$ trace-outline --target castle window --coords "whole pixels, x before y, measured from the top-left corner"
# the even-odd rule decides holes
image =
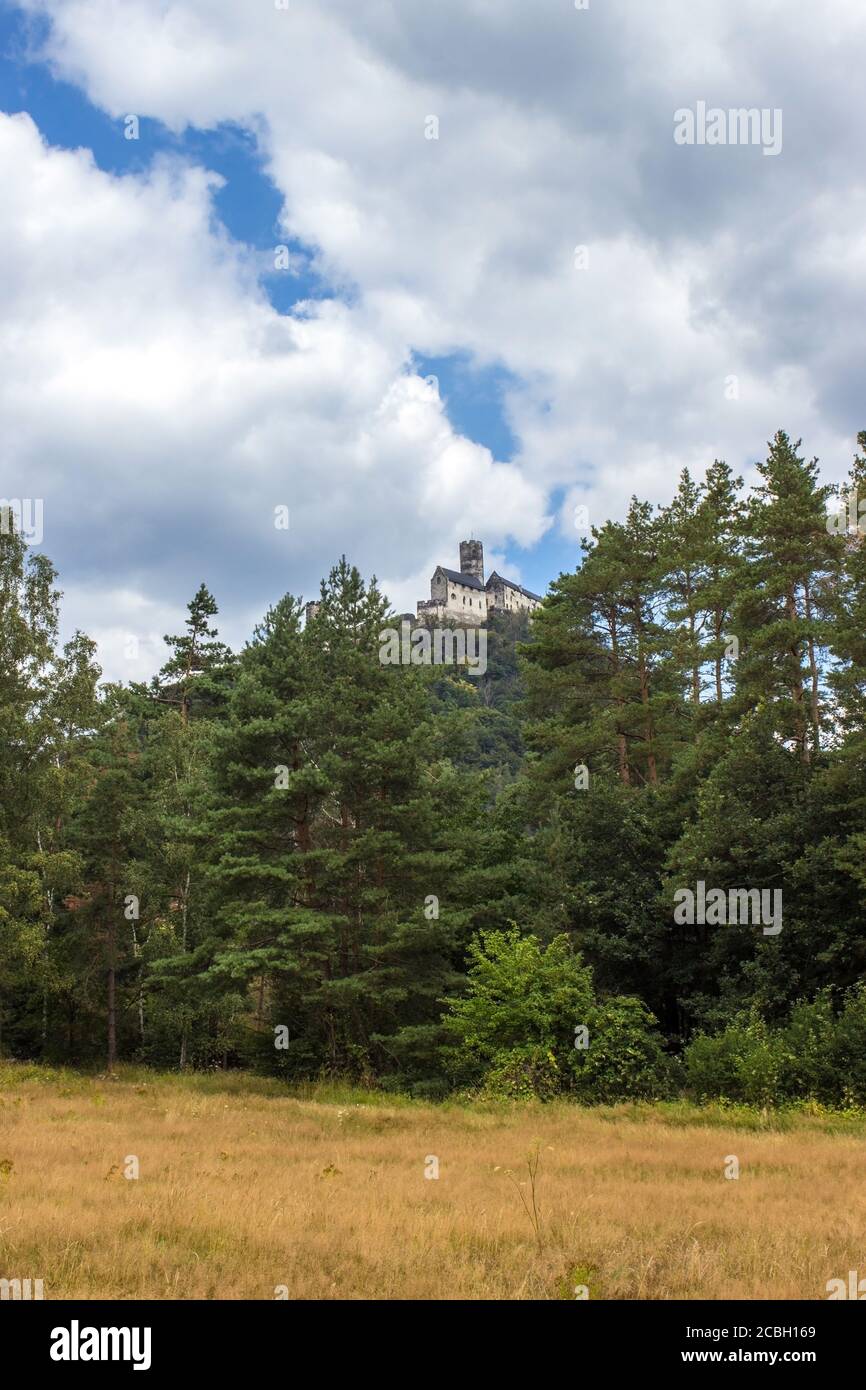
[[[466,598],[464,594],[463,599],[463,603],[465,607],[466,602]]]
[[[456,595],[453,591],[451,594],[451,599],[452,601],[456,601]]]

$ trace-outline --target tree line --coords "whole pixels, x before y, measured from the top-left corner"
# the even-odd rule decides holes
[[[857,498],[866,495],[866,432],[843,490],[822,483],[817,463],[779,431],[750,490],[718,459],[699,483],[685,470],[668,505],[632,499],[625,519],[590,529],[574,572],[559,575],[535,617],[492,620],[486,672],[381,664],[379,635],[394,617],[380,588],[342,558],[323,583],[315,617],[291,594],[274,604],[239,654],[219,640],[217,603],[203,584],[189,604],[184,633],[166,638],[167,661],[149,683],[102,683],[94,645],[82,632],[60,645],[57,574],[4,517],[0,549],[0,1053],[111,1068],[125,1058],[164,1067],[248,1066],[296,1080],[330,1074],[435,1097],[452,1089],[603,1100],[680,1091],[752,1100],[866,1101],[866,927],[861,896],[866,877],[866,559]],[[781,930],[674,920],[675,893],[700,882],[722,890],[780,890]]]

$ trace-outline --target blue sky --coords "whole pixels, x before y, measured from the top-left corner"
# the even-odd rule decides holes
[[[89,101],[80,88],[57,77],[37,55],[51,27],[44,17],[25,14],[21,9],[0,2],[0,90],[3,110],[9,113],[25,111],[31,115],[48,143],[63,149],[89,149],[98,167],[113,174],[143,173],[156,157],[164,154],[182,156],[215,171],[225,180],[225,186],[214,195],[214,209],[229,235],[250,247],[270,251],[279,240],[277,222],[282,199],[263,168],[253,133],[229,122],[212,131],[185,130],[175,135],[162,122],[141,116],[139,140],[125,139],[123,122],[113,119]],[[330,291],[311,274],[275,273],[262,281],[274,306],[284,313],[300,298],[325,296]],[[289,248],[305,259],[304,248],[297,243]]]
[[[224,0],[73,0],[0,5],[0,110],[5,199],[0,225],[8,251],[0,288],[5,335],[3,493],[45,496],[45,548],[61,569],[69,623],[95,632],[113,674],[125,633],[139,632],[142,672],[202,577],[218,595],[229,640],[242,641],[266,606],[287,588],[307,596],[342,551],[382,581],[399,609],[424,596],[435,563],[454,564],[461,535],[480,535],[493,565],[538,591],[579,560],[573,506],[587,505],[593,524],[624,513],[632,491],[662,503],[685,465],[698,475],[718,455],[747,474],[780,426],[821,457],[828,478],[843,476],[862,419],[864,256],[863,118],[851,80],[866,53],[863,5],[844,0],[779,21],[773,0],[638,3],[571,12],[557,0],[483,7],[412,0],[394,9],[371,0],[294,0],[288,11]],[[673,138],[675,112],[698,102],[781,110],[785,141],[770,159],[758,148],[681,147]],[[291,535],[276,537],[267,518],[283,503],[292,511]],[[139,139],[123,138],[128,113],[139,119]],[[290,269],[274,269],[277,247],[289,247]]]
[[[95,106],[77,86],[56,76],[49,65],[37,56],[50,27],[46,18],[0,2],[0,109],[10,113],[28,111],[50,145],[67,149],[87,148],[100,168],[112,174],[142,174],[154,159],[166,155],[185,158],[219,174],[225,183],[214,195],[214,211],[230,237],[270,259],[276,245],[287,245],[291,258],[291,270],[270,270],[266,260],[261,276],[261,287],[278,313],[289,313],[298,301],[352,295],[351,287],[332,285],[312,268],[311,249],[293,238],[284,239],[278,224],[282,198],[267,173],[254,134],[235,123],[223,123],[213,130],[186,129],[176,134],[159,121],[140,116],[140,139],[125,139],[123,124]],[[439,356],[413,355],[416,368],[422,376],[435,375],[448,417],[458,432],[490,449],[497,459],[509,460],[515,452],[515,439],[508,421],[502,387],[514,378],[501,364],[481,365],[465,350]],[[530,549],[510,544],[524,583],[542,592],[561,567],[572,568],[576,562],[576,547],[550,534]],[[353,537],[347,533],[344,546],[351,555]]]

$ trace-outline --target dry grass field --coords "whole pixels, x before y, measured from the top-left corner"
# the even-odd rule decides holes
[[[580,1284],[596,1299],[826,1299],[826,1280],[866,1266],[866,1146],[863,1119],[804,1115],[773,1117],[669,1105],[586,1110],[564,1105],[516,1108],[424,1105],[320,1087],[298,1097],[276,1083],[241,1075],[177,1077],[123,1070],[116,1080],[4,1063],[0,1068],[0,1278],[44,1278],[46,1298],[273,1299],[282,1285],[292,1299],[573,1299]],[[537,1150],[537,1236],[526,1159]],[[723,1176],[730,1154],[740,1160],[739,1180]],[[427,1156],[439,1158],[439,1179],[424,1178]],[[133,1154],[139,1161],[138,1179],[123,1176]]]

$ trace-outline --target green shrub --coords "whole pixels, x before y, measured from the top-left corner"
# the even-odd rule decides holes
[[[556,1097],[562,1090],[562,1074],[553,1053],[541,1044],[525,1044],[497,1054],[484,1079],[483,1094],[491,1098],[504,1099],[548,1101]]]
[[[535,936],[521,936],[516,928],[506,931],[485,931],[471,946],[466,995],[445,1001],[449,1007],[442,1024],[449,1041],[443,1052],[451,1074],[463,1084],[482,1084],[491,1070],[505,1067],[507,1053],[516,1052],[515,1068],[519,1073],[525,1049],[539,1048],[554,1055],[560,1073],[577,1024],[587,1019],[593,1003],[591,974],[571,948],[567,936],[558,936],[545,949]]]
[[[637,998],[621,997],[598,1003],[594,997],[591,973],[563,934],[544,947],[535,936],[521,936],[518,930],[484,932],[472,946],[467,995],[449,1000],[443,1026],[449,1042],[445,1050],[446,1065],[459,1084],[482,1087],[486,1095],[546,1099],[567,1092],[586,1102],[648,1097],[665,1092],[667,1066],[653,1017]],[[588,1028],[589,1046],[585,1051],[575,1047],[575,1032],[580,1026]]]
[[[836,1021],[832,1037],[830,1055],[828,1059],[828,1070],[835,1077],[839,1091],[838,1100],[848,1105],[866,1105],[866,984],[861,984],[848,994],[843,1010]]]
[[[843,1078],[838,1072],[834,1059],[834,1040],[838,1026],[829,997],[824,993],[811,1002],[797,1004],[792,1011],[789,1023],[782,1029],[785,1057],[780,1089],[784,1098],[798,1099],[806,1098],[832,1104],[841,1099]]]
[[[764,1106],[775,1102],[782,1096],[786,1056],[783,1036],[770,1029],[758,1016],[752,1016],[741,1031],[737,1063],[739,1094],[733,1098],[741,1099],[749,1104]]]
[[[786,1057],[786,1046],[782,1033],[770,1029],[759,1016],[753,1014],[737,1018],[721,1033],[711,1037],[701,1035],[691,1042],[685,1053],[686,1074],[689,1087],[698,1099],[728,1099],[754,1105],[767,1105],[783,1099]]]
[[[663,1050],[655,1018],[638,997],[623,996],[609,999],[592,1011],[589,1027],[589,1047],[585,1050],[572,1049],[570,1060],[576,1094],[583,1100],[607,1103],[632,1099],[653,1099],[668,1093],[670,1085],[670,1067]]]
[[[721,1099],[762,1106],[807,1099],[833,1104],[845,1099],[845,1077],[852,1076],[852,1097],[856,1100],[856,1085],[866,1081],[866,1066],[856,1067],[866,1045],[866,1004],[854,998],[840,1017],[835,1019],[829,999],[820,995],[816,1001],[796,1005],[786,1026],[772,1028],[756,1014],[740,1016],[718,1035],[696,1037],[685,1050],[686,1085],[698,1101]]]
[[[703,1101],[724,1098],[734,1099],[739,1093],[736,1039],[732,1030],[728,1029],[723,1033],[713,1036],[702,1034],[694,1038],[687,1048],[685,1054],[686,1079],[688,1088],[698,1100]]]

